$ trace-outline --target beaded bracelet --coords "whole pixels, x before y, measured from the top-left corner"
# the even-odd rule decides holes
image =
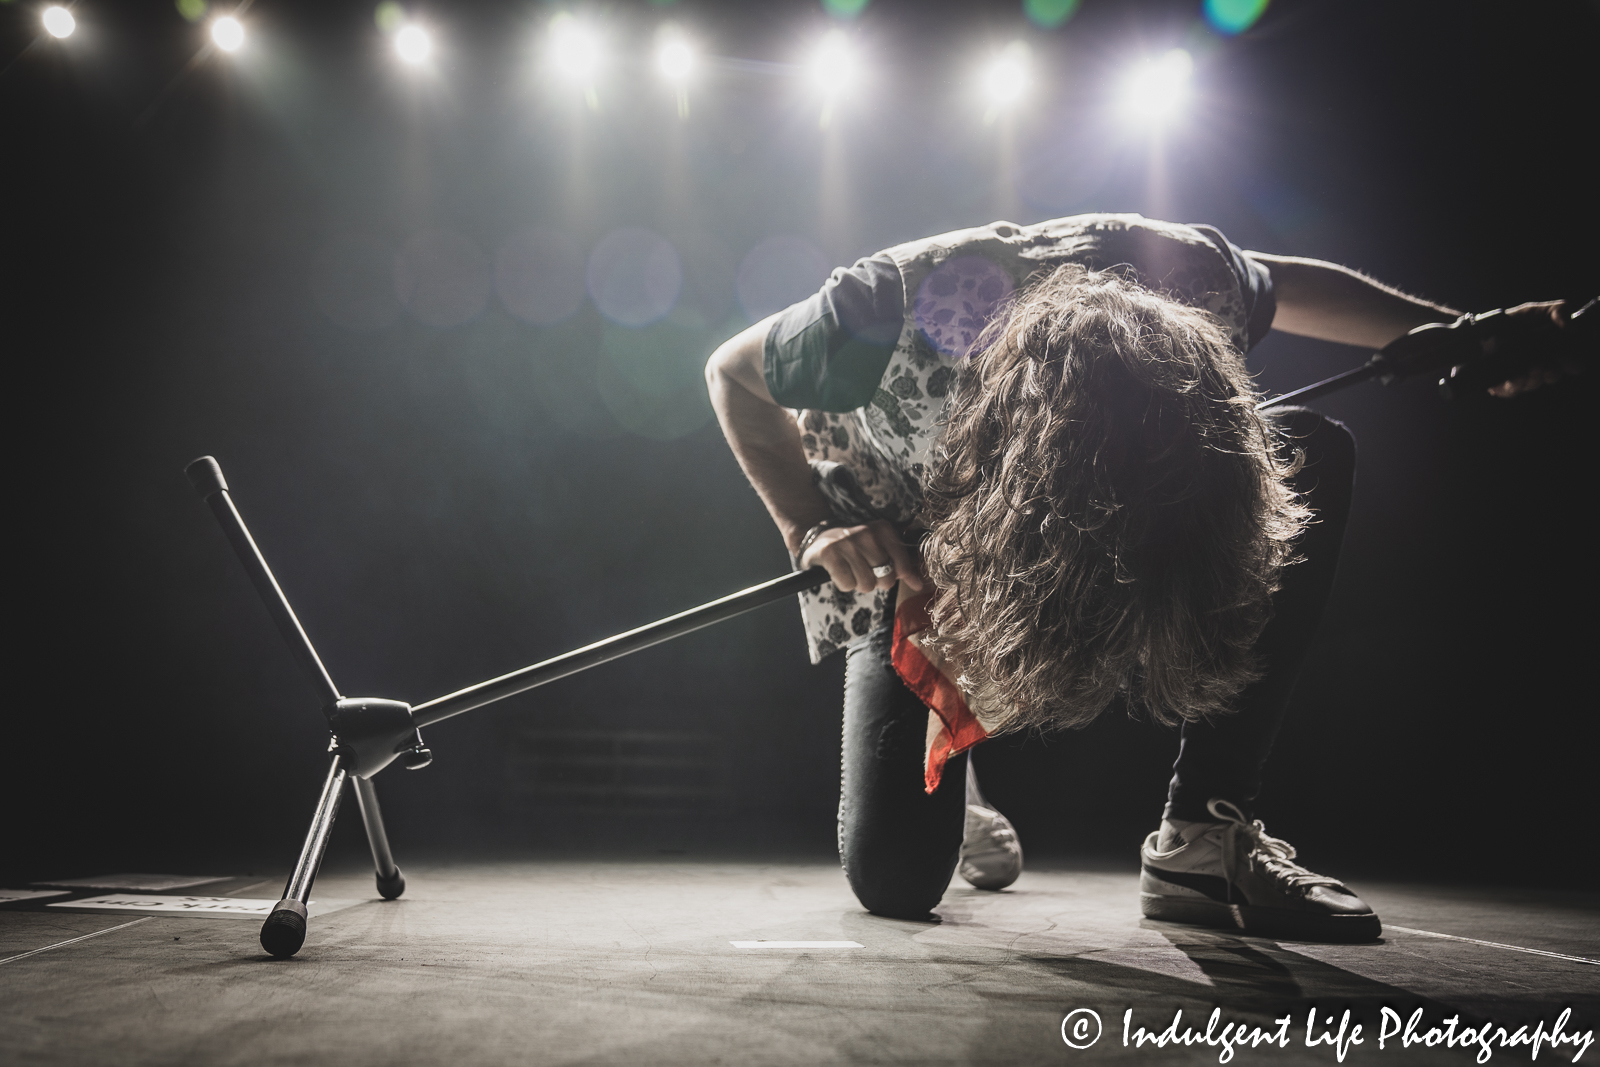
[[[823,520],[808,529],[803,536],[796,552],[791,554],[792,567],[796,570],[800,570],[800,561],[811,546],[824,530],[831,528],[837,524],[830,520]]]

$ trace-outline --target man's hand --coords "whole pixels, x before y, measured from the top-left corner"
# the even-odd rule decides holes
[[[1581,372],[1582,368],[1576,358],[1568,354],[1563,358],[1558,356],[1550,360],[1537,363],[1523,375],[1490,387],[1488,391],[1490,395],[1503,399],[1521,394]],[[1548,317],[1558,330],[1567,328],[1571,309],[1566,306],[1566,301],[1528,302],[1506,310],[1504,315],[1527,321],[1530,325],[1539,318]]]
[[[772,517],[791,554],[797,550],[806,532],[832,514],[829,502],[814,484],[795,419],[772,399],[763,375],[764,339],[770,319],[751,327],[719,347],[707,364],[707,379],[712,403],[731,448]],[[890,588],[900,579],[919,592],[926,586],[914,553],[902,542],[892,523],[876,520],[863,526],[826,527],[806,549],[800,561],[802,569],[821,564],[839,590],[863,592]]]
[[[828,528],[822,531],[807,549],[799,562],[802,569],[820,565],[826,568],[834,585],[843,591],[865,592],[889,588],[902,579],[913,591],[922,592],[925,583],[914,555],[902,541],[892,524],[878,519],[866,525]]]

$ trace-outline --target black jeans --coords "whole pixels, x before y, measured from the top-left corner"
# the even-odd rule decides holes
[[[938,790],[930,797],[922,788],[928,710],[901,681],[891,665],[892,627],[885,626],[847,650],[839,834],[841,860],[853,891],[866,910],[891,917],[922,920],[937,904],[955,870],[963,831],[965,755],[951,759]],[[1207,800],[1226,797],[1248,814],[1260,790],[1261,773],[1332,588],[1354,483],[1355,443],[1343,425],[1305,409],[1288,409],[1273,416],[1305,454],[1305,464],[1291,481],[1317,515],[1296,546],[1304,561],[1285,569],[1274,603],[1274,615],[1257,644],[1265,674],[1236,698],[1236,712],[1209,723],[1185,723],[1164,817],[1208,820]]]

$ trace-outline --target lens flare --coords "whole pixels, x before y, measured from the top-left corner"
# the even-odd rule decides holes
[[[394,35],[394,44],[395,52],[402,61],[414,65],[423,63],[431,57],[433,46],[430,35],[421,27],[415,24],[409,24],[400,28]]]
[[[244,28],[238,20],[232,17],[221,17],[212,22],[210,34],[215,45],[225,52],[232,53],[242,47],[245,39]]]
[[[1236,35],[1250,28],[1261,17],[1268,5],[1269,0],[1204,0],[1203,11],[1206,21],[1218,31],[1227,35]]]
[[[394,0],[384,0],[376,6],[374,13],[374,21],[379,30],[386,34],[393,33],[405,24],[405,14],[403,8]]]
[[[1133,116],[1149,121],[1159,121],[1172,117],[1181,107],[1189,92],[1189,82],[1193,69],[1193,57],[1184,49],[1172,49],[1159,58],[1141,63],[1132,73],[1127,82],[1125,99],[1127,109]]]
[[[1024,0],[1023,7],[1024,13],[1029,20],[1044,29],[1053,29],[1059,27],[1075,14],[1080,4],[1080,0]]]
[[[843,19],[853,19],[860,15],[867,6],[869,0],[823,0],[823,6],[829,15]]]
[[[627,327],[641,327],[662,319],[675,307],[682,292],[683,276],[681,261],[674,247],[666,238],[652,231],[636,227],[625,227],[608,233],[591,250],[586,269],[587,289],[597,308],[607,319]]]
[[[59,39],[63,39],[72,35],[76,27],[76,22],[71,13],[61,6],[50,6],[42,14],[42,22],[47,32]]]

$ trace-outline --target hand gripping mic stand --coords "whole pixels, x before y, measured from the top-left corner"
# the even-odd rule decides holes
[[[269,955],[292,957],[304,943],[311,890],[335,820],[347,778],[353,785],[374,861],[378,892],[387,900],[403,894],[405,881],[390,851],[372,777],[396,760],[413,771],[429,765],[433,756],[420,737],[421,728],[713,624],[823,583],[828,574],[820,567],[780,577],[682,613],[415,706],[389,699],[343,696],[330,677],[234,505],[218,462],[208,455],[189,463],[185,473],[217,518],[299,666],[319,694],[331,733],[329,770],[304,843],[283,895],[263,924],[259,940]]]
[[[352,782],[373,856],[379,894],[392,901],[403,893],[406,884],[390,850],[371,777],[397,760],[412,771],[427,766],[433,756],[420,737],[421,728],[688,633],[822,584],[828,576],[822,567],[786,575],[670,617],[415,706],[391,699],[344,697],[336,687],[234,506],[218,462],[208,455],[189,463],[186,473],[223,528],[296,661],[321,698],[331,733],[329,770],[303,846],[281,899],[262,925],[260,943],[272,956],[291,957],[303,946],[307,927],[307,905],[347,779]],[[1463,317],[1453,324],[1423,327],[1394,342],[1359,368],[1258,404],[1262,411],[1318,397],[1374,377],[1387,381],[1448,369],[1450,375],[1439,383],[1450,397],[1522,374],[1539,350],[1556,351],[1582,363],[1592,358],[1600,315],[1591,299],[1558,336],[1515,337],[1524,327],[1513,325],[1507,352],[1485,342],[1500,333],[1502,313]]]

